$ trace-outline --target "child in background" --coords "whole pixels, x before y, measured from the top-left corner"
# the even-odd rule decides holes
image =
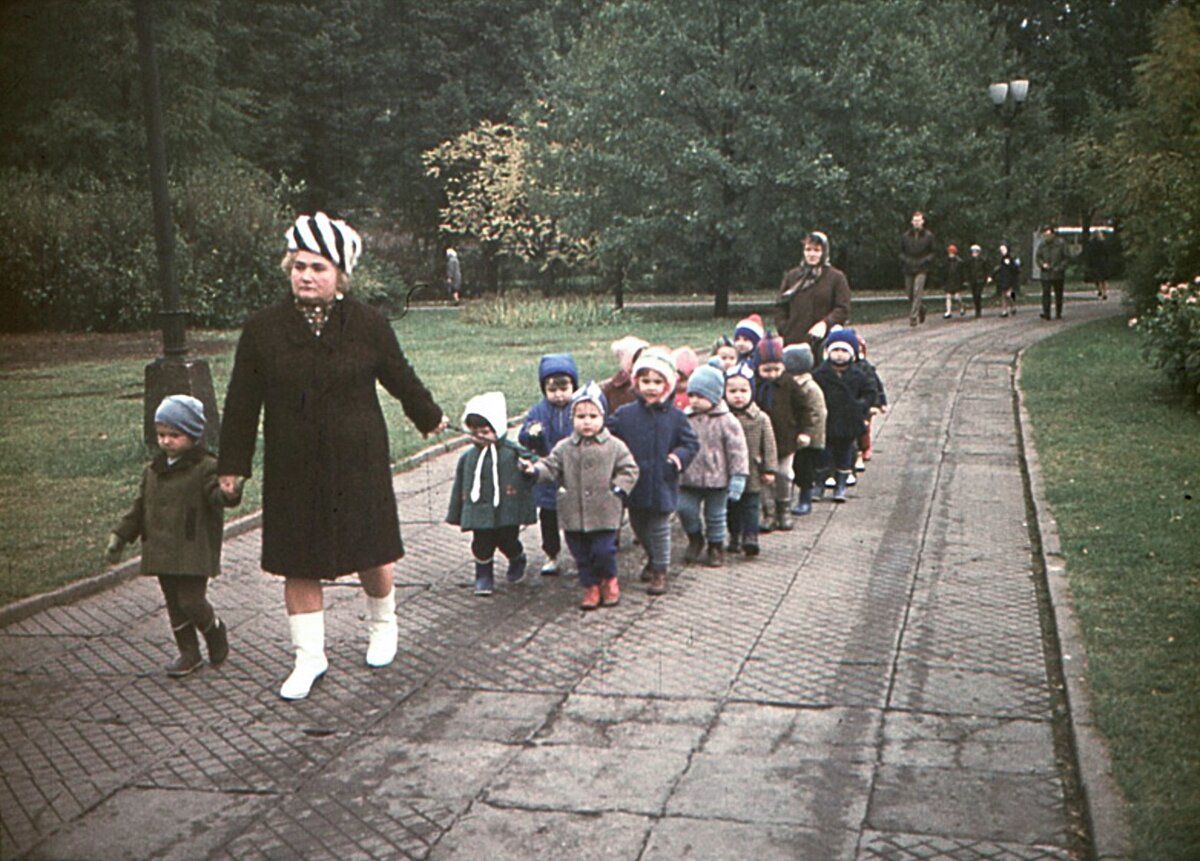
[[[240,503],[240,488],[228,495],[219,490],[216,458],[202,444],[206,421],[202,402],[185,394],[166,397],[155,411],[155,426],[160,453],[144,468],[139,495],[110,535],[105,556],[110,564],[118,563],[124,546],[141,537],[141,574],[156,576],[165,599],[167,612],[180,656],[165,669],[171,678],[184,677],[202,666],[198,632],[204,636],[212,666],[219,666],[228,656],[227,629],[207,599],[208,579],[219,575],[223,530],[223,509]]]
[[[612,342],[611,348],[618,365],[618,372],[610,378],[601,383],[601,389],[606,398],[609,414],[613,413],[621,406],[634,401],[636,397],[631,371],[635,358],[639,352],[647,346],[647,342],[632,335],[628,335]]]
[[[721,369],[726,372],[737,365],[739,362],[739,355],[737,350],[734,346],[733,341],[729,336],[720,336],[713,345],[712,352],[712,357],[717,359]],[[712,359],[708,362],[712,365]]]
[[[750,471],[747,444],[740,422],[732,414],[724,399],[725,377],[718,369],[706,366],[696,370],[688,384],[690,406],[686,412],[700,444],[699,452],[680,478],[681,490],[678,509],[680,522],[689,539],[684,559],[687,564],[697,561],[704,552],[706,567],[721,567],[724,563],[728,503],[740,501]]]
[[[846,503],[847,481],[854,467],[856,441],[863,432],[868,411],[876,398],[873,383],[854,361],[857,354],[858,342],[854,330],[846,328],[832,332],[827,338],[825,347],[826,359],[813,374],[824,395],[827,409],[826,436],[826,448],[822,466],[823,471],[833,470],[835,481],[833,502]]]
[[[1017,309],[1016,299],[1019,291],[1021,266],[1020,260],[1014,255],[1010,242],[1004,241],[999,244],[1000,261],[994,269],[988,280],[996,283],[998,295],[1002,305],[1001,317],[1015,316]]]
[[[754,371],[747,366],[738,366],[727,373],[725,381],[725,398],[733,415],[741,424],[748,450],[749,471],[745,489],[739,500],[730,499],[727,506],[728,550],[733,553],[743,551],[749,559],[759,555],[760,514],[764,485],[769,489],[776,479],[775,470],[778,458],[774,434],[770,419],[754,401]]]
[[[738,322],[733,335],[733,344],[738,355],[738,361],[748,363],[751,367],[755,367],[757,362],[756,348],[766,333],[760,314],[751,314]]]
[[[642,351],[633,366],[633,377],[638,400],[620,408],[607,420],[610,431],[628,446],[639,468],[639,477],[628,502],[629,523],[650,557],[642,577],[648,581],[647,592],[652,595],[666,594],[668,587],[668,569],[670,558],[670,516],[678,507],[679,477],[699,451],[699,443],[686,415],[673,405],[671,396],[675,389],[676,373],[671,356],[665,349],[652,347]]]
[[[814,358],[810,344],[793,344],[785,348],[783,355],[785,370],[796,381],[800,406],[796,437],[796,448],[792,460],[793,482],[799,491],[797,503],[790,511],[799,516],[811,514],[813,493],[819,464],[824,450],[827,412],[823,394],[818,384],[813,380],[812,373]]]
[[[886,391],[876,368],[867,358],[867,344],[865,339],[860,333],[857,337],[859,347],[857,363],[868,376],[875,388],[876,398],[869,408],[865,431],[858,441],[858,453],[855,465],[855,472],[865,471],[866,463],[873,458],[872,441],[873,420],[876,415],[887,413],[888,409]],[[851,486],[855,483],[853,473],[848,481]]]
[[[475,595],[490,596],[494,590],[494,555],[498,548],[508,560],[506,579],[513,584],[524,579],[527,559],[519,534],[521,527],[536,522],[536,512],[530,487],[532,480],[523,474],[518,462],[529,454],[506,438],[507,422],[506,400],[503,392],[493,391],[469,399],[461,422],[474,443],[459,458],[446,521],[473,533],[471,547],[475,565]]]
[[[534,464],[521,461],[522,468],[549,486],[561,486],[558,509],[568,546],[575,561],[584,592],[580,607],[584,610],[616,605],[621,597],[617,576],[617,531],[621,524],[624,502],[637,482],[639,470],[628,447],[605,428],[605,403],[597,383],[590,382],[571,399],[573,433],[558,443],[547,457]]]
[[[982,316],[982,300],[984,287],[988,279],[988,272],[986,262],[982,255],[982,248],[977,244],[972,244],[969,249],[969,256],[964,263],[964,267],[966,274],[965,279],[971,291],[976,319]]]
[[[783,361],[783,341],[778,335],[763,338],[758,347],[758,381],[756,401],[770,418],[775,437],[778,459],[773,468],[778,476],[772,487],[774,494],[760,531],[767,532],[775,530],[787,531],[792,528],[789,516],[790,491],[792,476],[791,461],[797,446],[797,438],[804,420],[802,399],[795,379],[787,373]]]
[[[697,354],[690,346],[684,346],[673,351],[672,356],[676,366],[677,380],[674,401],[675,406],[682,410],[686,409],[689,405],[687,386],[688,379],[700,364]]]
[[[947,256],[945,272],[945,307],[944,320],[953,317],[953,306],[957,304],[959,316],[963,316],[965,312],[965,305],[961,296],[964,283],[964,261],[958,255],[957,245],[951,244],[947,246]]]
[[[538,372],[539,382],[544,398],[528,411],[518,435],[518,442],[535,455],[546,456],[562,440],[572,434],[571,400],[578,386],[578,373],[575,361],[570,354],[547,354],[540,359]],[[551,484],[534,486],[533,494],[538,513],[545,561],[540,572],[544,576],[559,575],[558,557],[562,549],[556,510],[557,488]]]

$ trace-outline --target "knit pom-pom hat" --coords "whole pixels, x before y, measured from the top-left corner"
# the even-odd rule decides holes
[[[858,339],[854,330],[850,328],[843,328],[831,332],[825,340],[825,351],[831,362],[838,364],[844,364],[852,361],[858,352]],[[840,351],[844,357],[840,360],[834,355]]]
[[[779,363],[783,363],[783,349],[784,351],[783,339],[777,335],[765,337],[758,343],[756,350],[759,367],[763,364]]]
[[[685,377],[690,377],[700,364],[699,359],[695,351],[689,346],[682,346],[673,351],[672,355],[678,375]]]
[[[765,328],[761,316],[757,314],[752,314],[738,322],[734,332],[734,337],[743,336],[747,338],[756,346],[765,335]]]
[[[331,218],[322,211],[311,215],[300,215],[285,235],[289,253],[304,250],[317,254],[329,260],[345,274],[350,275],[358,260],[362,250],[362,240],[359,234],[343,220]]]

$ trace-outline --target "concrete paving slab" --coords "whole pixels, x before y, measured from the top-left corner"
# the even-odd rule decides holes
[[[644,853],[639,857],[645,861],[727,861],[731,859],[754,859],[758,861],[794,861],[798,859],[820,859],[824,861],[854,861],[858,830],[822,830],[810,828],[741,823],[715,819],[697,819],[681,817],[669,817],[656,826]]]
[[[710,700],[677,700],[604,696],[574,694],[568,698],[547,726],[537,734],[537,743],[547,745],[559,744],[638,749],[663,749],[689,752],[695,750],[711,724],[719,706],[717,702]]]
[[[568,858],[583,861],[622,861],[639,857],[651,822],[643,817],[621,813],[583,814],[505,808],[477,803],[433,849],[428,858],[432,861],[477,861],[483,857],[491,861],[560,861]]]

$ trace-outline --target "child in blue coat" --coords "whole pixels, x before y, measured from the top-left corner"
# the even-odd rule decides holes
[[[609,429],[630,448],[639,469],[639,477],[628,501],[629,523],[650,557],[642,577],[648,581],[647,593],[654,595],[665,594],[668,588],[668,569],[670,558],[670,515],[678,508],[680,475],[699,451],[699,441],[686,415],[673,404],[676,381],[676,370],[670,353],[664,349],[651,347],[643,350],[633,365],[633,377],[637,400],[618,409],[608,421]]]
[[[813,374],[824,395],[827,410],[826,431],[826,446],[822,469],[826,474],[832,469],[835,480],[833,502],[847,502],[846,487],[854,466],[857,441],[865,429],[870,407],[874,404],[877,396],[873,382],[855,362],[858,349],[857,337],[853,329],[840,329],[830,334],[825,343],[826,359]]]
[[[558,442],[572,435],[571,400],[578,387],[578,373],[575,361],[570,354],[547,354],[540,359],[538,373],[543,399],[529,410],[518,434],[518,442],[531,452],[543,457],[549,454]],[[541,531],[542,548],[546,558],[540,573],[546,577],[560,574],[558,560],[562,547],[557,514],[557,483],[544,483],[535,487],[533,493],[538,512]]]

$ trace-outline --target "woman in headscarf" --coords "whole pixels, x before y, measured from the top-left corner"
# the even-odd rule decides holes
[[[776,328],[786,345],[807,343],[812,347],[816,361],[820,361],[824,339],[833,326],[847,324],[849,317],[851,296],[849,284],[843,272],[830,264],[829,240],[824,232],[814,231],[807,234],[804,239],[803,264],[784,274],[777,300]]]

